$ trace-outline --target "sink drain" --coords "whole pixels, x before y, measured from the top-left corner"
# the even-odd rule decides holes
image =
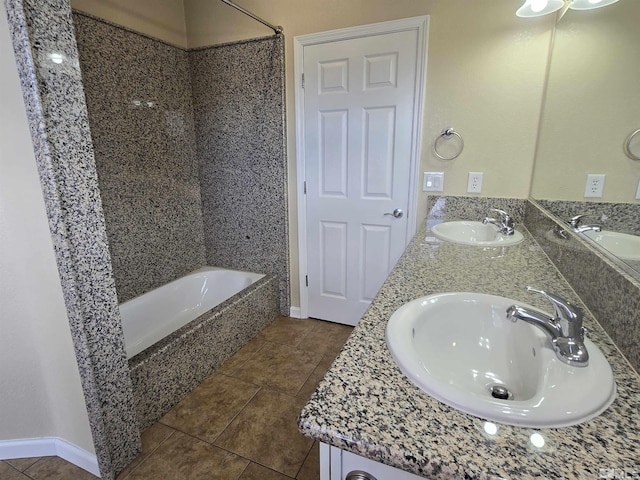
[[[512,397],[511,392],[505,387],[501,385],[495,385],[490,388],[490,392],[493,397],[498,399],[505,400],[506,400]]]

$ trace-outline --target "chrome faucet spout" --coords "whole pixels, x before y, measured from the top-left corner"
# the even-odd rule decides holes
[[[507,235],[514,235],[515,230],[513,221],[509,214],[502,210],[493,208],[489,211],[495,212],[499,215],[500,219],[489,217],[485,217],[482,222],[484,224],[492,224],[498,227],[500,233]]]
[[[514,322],[521,320],[527,323],[534,325],[543,330],[551,342],[552,341],[562,335],[560,324],[556,323],[555,319],[540,311],[526,308],[516,305],[512,305],[507,310],[507,318]]]
[[[553,294],[527,286],[527,290],[545,296],[552,304],[554,308],[554,317],[535,309],[514,305],[510,306],[507,310],[507,318],[514,322],[521,320],[535,326],[543,331],[551,343],[558,358],[563,362],[572,366],[587,367],[589,358],[584,342],[586,331],[582,325],[583,314],[579,309],[567,301]]]
[[[498,226],[500,229],[501,225],[501,222],[500,222],[494,218],[490,217],[485,217],[482,222],[484,224],[492,224]]]

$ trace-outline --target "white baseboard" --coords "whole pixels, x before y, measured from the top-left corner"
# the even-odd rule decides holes
[[[96,455],[89,452],[58,437],[43,437],[41,438],[10,440],[0,441],[0,460],[34,457],[53,456],[57,456],[87,471],[100,478],[99,468]]]
[[[295,306],[291,306],[290,308],[290,312],[289,316],[295,318],[302,318],[301,315],[301,311],[300,307]]]

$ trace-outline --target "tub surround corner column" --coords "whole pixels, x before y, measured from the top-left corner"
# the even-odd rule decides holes
[[[131,383],[129,375],[100,197],[92,145],[73,29],[69,0],[5,0],[6,6],[35,153],[62,287],[99,467],[102,479],[113,479],[137,454],[142,446],[136,422]],[[52,61],[54,55],[62,63]]]

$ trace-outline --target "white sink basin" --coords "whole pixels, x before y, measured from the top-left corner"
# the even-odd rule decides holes
[[[438,224],[430,228],[433,235],[441,240],[462,244],[482,246],[506,246],[518,244],[523,241],[523,236],[520,232],[516,230],[513,235],[504,235],[499,232],[496,226],[476,221],[452,221]]]
[[[588,367],[571,367],[559,360],[545,334],[538,328],[521,321],[513,323],[506,318],[506,310],[511,304],[527,305],[502,297],[472,293],[445,293],[416,299],[399,308],[390,318],[386,332],[386,341],[392,355],[402,372],[420,388],[442,402],[464,412],[489,420],[511,425],[538,428],[569,426],[588,420],[602,413],[614,401],[616,388],[611,369],[602,353],[588,338],[584,341],[590,357]],[[493,398],[491,389],[496,386],[506,388],[510,394],[508,399]]]
[[[622,260],[640,261],[640,237],[635,235],[626,234],[613,231],[603,231],[599,232],[591,231],[587,231],[583,233],[590,239],[600,246],[616,256]]]

